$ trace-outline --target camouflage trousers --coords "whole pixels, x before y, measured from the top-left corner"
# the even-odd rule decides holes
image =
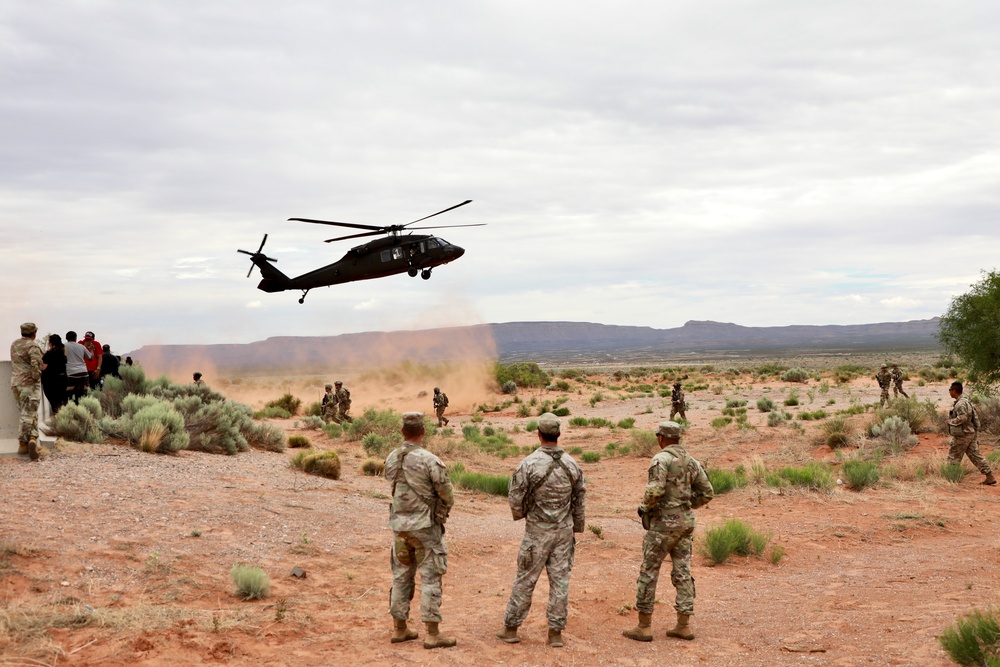
[[[880,401],[880,406],[890,401],[889,392],[889,387],[887,386],[881,388]]]
[[[949,449],[947,462],[950,464],[960,464],[964,455],[969,457],[970,462],[984,475],[991,473],[991,468],[985,458],[978,449],[978,433],[974,433],[954,435]]]
[[[694,517],[692,512],[682,514],[674,514],[656,518],[651,527],[646,533],[643,543],[643,559],[637,583],[636,608],[640,613],[653,613],[657,584],[662,563],[668,555],[672,562],[671,581],[676,590],[675,607],[677,612],[689,615],[694,614],[695,582],[690,570],[690,563],[692,552],[692,538],[694,530]]]
[[[32,440],[37,441],[39,436],[38,427],[38,409],[41,396],[40,385],[26,385],[24,386],[12,386],[12,390],[19,409],[19,432],[18,436],[19,444],[27,444]]]
[[[334,421],[340,424],[347,422],[348,423],[352,422],[353,420],[348,414],[350,407],[349,405],[345,407],[343,406],[338,406],[334,417]]]
[[[683,403],[672,403],[671,411],[669,420],[673,420],[674,416],[679,413],[682,418],[686,419],[685,411],[685,407]]]
[[[561,631],[566,627],[568,611],[568,591],[575,550],[575,538],[571,525],[558,527],[548,524],[528,523],[526,527],[517,558],[517,571],[504,617],[504,627],[519,627],[529,613],[534,589],[543,569],[547,572],[549,584],[549,597],[547,609],[548,628]]]
[[[901,393],[904,397],[909,398],[908,394],[903,390],[902,382],[898,382],[893,384],[893,398],[897,398]]]
[[[444,406],[435,408],[436,415],[438,422],[439,427],[447,424],[449,420],[443,416],[446,408]]]
[[[332,422],[337,421],[337,409],[336,404],[332,403],[328,403],[323,406],[323,415],[322,415],[324,422],[328,424]]]
[[[444,543],[442,526],[435,525],[430,528],[396,533],[391,553],[391,562],[393,573],[393,583],[390,595],[390,612],[393,617],[402,620],[408,619],[415,588],[415,576],[419,569],[421,580],[421,593],[420,612],[422,622],[441,622],[440,608],[442,596],[442,576],[447,572],[447,550]]]

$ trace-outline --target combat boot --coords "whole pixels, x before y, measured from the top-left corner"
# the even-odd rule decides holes
[[[18,446],[18,455],[28,455],[29,453],[28,444],[23,441],[19,441]]]
[[[507,643],[513,644],[521,642],[518,636],[518,628],[515,626],[506,626],[503,631],[496,633],[497,638]]]
[[[28,449],[28,454],[31,461],[37,461],[39,458],[38,445],[37,440],[31,439],[28,443],[27,447]]]
[[[649,642],[653,640],[652,634],[650,629],[651,623],[652,613],[647,613],[639,612],[639,616],[638,625],[634,628],[630,630],[626,630],[622,631],[623,636],[638,641],[645,642]]]
[[[399,619],[394,617],[394,631],[391,638],[391,643],[399,643],[413,640],[418,638],[418,634],[416,630],[408,629],[406,619]]]
[[[997,481],[992,472],[986,474],[985,478],[981,484],[984,485],[992,486],[997,484]]]
[[[564,645],[561,633],[561,630],[549,628],[548,633],[548,642],[550,647],[556,648],[563,647]]]
[[[426,622],[426,635],[423,644],[425,649],[444,648],[456,646],[457,642],[455,638],[444,636],[440,634],[437,622]]]
[[[671,637],[680,638],[686,640],[693,640],[695,637],[689,626],[690,615],[679,612],[677,614],[677,623],[674,628],[666,632],[666,636]]]

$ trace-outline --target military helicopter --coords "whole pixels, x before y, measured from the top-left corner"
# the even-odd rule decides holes
[[[249,255],[252,263],[247,278],[251,275],[254,266],[260,269],[262,279],[256,288],[269,293],[301,289],[302,295],[298,301],[301,305],[309,291],[315,288],[406,273],[411,277],[421,276],[425,280],[429,279],[433,268],[454,261],[464,254],[464,249],[433,235],[413,235],[411,231],[443,228],[485,226],[485,224],[442,225],[425,227],[408,227],[414,224],[471,203],[471,199],[403,225],[380,226],[292,217],[288,220],[366,230],[360,233],[326,239],[327,243],[348,239],[387,234],[386,238],[377,239],[351,249],[337,262],[290,279],[272,264],[278,260],[267,256],[262,251],[268,237],[266,233],[256,253],[240,249],[236,252]]]

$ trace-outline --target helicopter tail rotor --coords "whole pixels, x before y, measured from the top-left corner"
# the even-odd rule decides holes
[[[248,272],[247,277],[249,278],[255,265],[256,266],[260,266],[259,262],[277,262],[277,259],[268,257],[261,252],[268,238],[268,234],[265,234],[259,247],[256,252],[252,252],[240,249],[237,250],[238,253],[242,253],[250,256],[252,264]]]

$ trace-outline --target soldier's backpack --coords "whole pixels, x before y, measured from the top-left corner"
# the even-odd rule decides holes
[[[439,405],[442,407],[448,407],[449,405],[449,401],[447,395],[443,392],[441,392],[440,395]]]

